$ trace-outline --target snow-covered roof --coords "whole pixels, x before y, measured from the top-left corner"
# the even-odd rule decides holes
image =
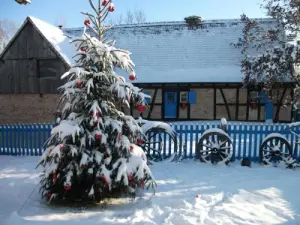
[[[73,57],[76,52],[76,48],[74,43],[70,44],[70,38],[66,36],[62,30],[56,26],[47,23],[39,19],[38,19],[31,16],[29,18],[41,33],[50,43],[59,54],[65,61],[66,63],[70,65],[74,63]]]
[[[137,24],[138,25],[120,25],[114,27],[106,33],[107,38],[116,40],[116,47],[128,50],[132,53],[131,57],[136,65],[136,69],[137,80],[133,83],[191,83],[195,82],[200,83],[214,83],[225,82],[238,83],[242,82],[243,75],[240,68],[241,49],[235,48],[232,44],[237,42],[242,36],[242,32],[244,25],[239,19],[234,20],[215,20],[203,21],[199,28],[195,29],[189,29],[184,21]],[[84,28],[61,29],[31,16],[28,17],[23,25],[24,26],[29,19],[39,32],[47,39],[54,49],[67,64],[71,65],[74,61],[72,57],[75,55],[76,51],[74,44],[70,44],[69,36],[81,36]],[[274,20],[268,19],[258,19],[256,20],[265,26],[274,26]],[[129,76],[123,72],[118,71],[122,75],[126,77]]]
[[[22,26],[19,29],[15,35],[0,56],[1,59],[1,57],[6,51],[14,40],[18,35],[23,28],[27,23],[28,21],[32,23],[40,33],[50,44],[53,48],[58,54],[67,64],[71,66],[74,62],[73,58],[72,58],[75,54],[76,53],[76,49],[75,44],[70,44],[70,38],[65,35],[63,31],[59,28],[53,25],[47,23],[41,20],[31,16],[28,16]]]
[[[136,65],[136,71],[137,79],[134,83],[171,83],[212,82],[216,83],[221,82],[242,82],[243,75],[240,70],[241,49],[233,47],[232,43],[237,43],[242,36],[242,32],[244,25],[239,19],[234,20],[216,20],[204,21],[198,29],[189,29],[185,22],[176,22],[150,23],[134,25],[122,25],[116,26],[106,33],[106,37],[116,40],[116,47],[128,50],[132,52],[131,58]],[[274,26],[274,20],[268,19],[256,19],[264,26]],[[74,34],[82,32],[82,28],[65,29],[68,34]],[[126,76],[126,74],[120,74]]]

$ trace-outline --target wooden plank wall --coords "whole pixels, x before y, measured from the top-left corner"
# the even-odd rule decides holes
[[[1,59],[5,61],[0,62],[0,76],[1,80],[0,87],[0,92],[7,94],[26,94],[33,93],[31,94],[50,93],[57,93],[57,87],[64,83],[59,77],[68,69],[68,65],[63,62],[53,50],[48,42],[43,38],[32,24],[28,22],[5,53]],[[53,59],[58,61],[56,68],[52,68],[57,72],[57,76],[52,78],[38,78],[38,60]]]

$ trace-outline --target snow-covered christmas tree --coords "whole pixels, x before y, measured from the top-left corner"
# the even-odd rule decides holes
[[[117,75],[114,68],[118,68],[127,71],[130,77],[134,76],[134,64],[130,58],[131,52],[114,47],[114,41],[104,40],[104,33],[109,29],[101,25],[109,13],[115,10],[111,0],[98,1],[97,9],[93,2],[89,0],[90,4],[96,15],[82,13],[89,17],[84,21],[85,27],[82,37],[72,41],[77,45],[76,63],[69,71],[62,75],[62,79],[67,77],[68,81],[60,88],[62,93],[57,114],[57,123],[51,131],[51,136],[44,146],[44,152],[39,163],[43,168],[41,180],[41,194],[50,200],[54,198],[75,201],[84,201],[88,200],[97,201],[111,197],[117,197],[127,193],[133,197],[139,188],[144,188],[145,185],[154,188],[156,184],[150,171],[144,151],[137,144],[143,136],[141,128],[133,117],[126,115],[119,110],[120,106],[130,107],[130,103],[134,105],[144,107],[145,99],[151,97],[144,94],[142,90],[125,81],[125,78]],[[89,29],[92,35],[87,34],[86,29]]]

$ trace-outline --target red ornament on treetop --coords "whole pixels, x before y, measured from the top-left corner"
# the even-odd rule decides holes
[[[137,79],[136,78],[135,74],[131,74],[130,76],[129,74],[129,80],[133,81],[133,80]]]
[[[90,21],[91,20],[87,19],[85,20],[84,21],[84,25],[87,25],[85,26],[90,25]]]
[[[108,0],[104,0],[102,3],[102,6],[106,6],[108,2]]]
[[[114,4],[111,2],[108,8],[109,13],[110,12],[113,12],[115,8],[114,9]]]

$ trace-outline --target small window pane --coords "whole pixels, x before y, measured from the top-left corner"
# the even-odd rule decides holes
[[[176,94],[172,93],[168,93],[167,100],[169,101],[167,102],[171,104],[174,103],[175,99],[175,96],[174,95]]]
[[[60,66],[60,61],[58,60],[39,60],[38,63],[38,77],[40,78],[44,78],[48,77],[53,78],[57,77],[57,74],[59,70]]]

